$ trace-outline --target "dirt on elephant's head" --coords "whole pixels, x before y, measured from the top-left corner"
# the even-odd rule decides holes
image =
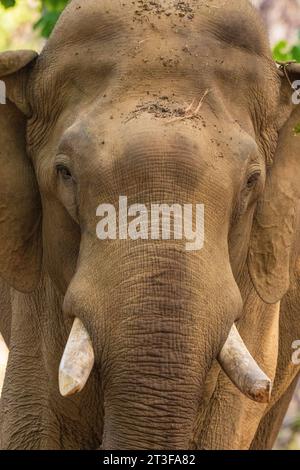
[[[138,0],[137,4],[137,8],[135,12],[136,16],[144,16],[145,12],[149,12],[152,14],[160,16],[161,15],[170,16],[172,15],[182,17],[186,16],[190,19],[194,18],[193,8],[189,2],[183,1],[166,1],[162,2],[153,0],[153,1],[142,0]]]

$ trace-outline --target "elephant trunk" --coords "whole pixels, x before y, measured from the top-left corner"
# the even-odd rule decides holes
[[[241,389],[246,386],[251,390],[253,383],[259,387],[266,387],[265,377],[255,364],[251,362],[235,329],[231,329],[242,308],[240,295],[230,269],[208,270],[210,260],[199,254],[190,257],[183,251],[170,247],[155,253],[152,246],[129,253],[127,260],[115,260],[126,268],[126,273],[120,270],[110,284],[111,294],[106,287],[103,299],[105,307],[101,316],[101,340],[93,333],[93,345],[83,324],[87,325],[90,332],[94,323],[92,305],[81,285],[96,287],[100,285],[102,280],[87,281],[86,271],[79,269],[72,283],[65,306],[75,316],[80,316],[81,320],[76,319],[63,356],[60,369],[60,390],[65,395],[81,390],[87,379],[94,362],[93,347],[101,370],[105,417],[102,449],[184,449],[190,447],[193,431],[194,422],[201,399],[205,379],[214,359],[218,357],[223,367]],[[244,381],[248,362],[256,378],[251,377]],[[199,265],[203,271],[199,275]]]
[[[137,246],[121,264],[127,269],[119,275],[123,288],[113,301],[113,308],[109,308],[111,322],[102,357],[102,372],[105,416],[102,448],[109,449],[190,449],[194,423],[202,396],[205,379],[213,361],[217,356],[241,307],[240,295],[230,271],[213,272],[208,269],[212,260],[202,252],[189,254],[181,247],[167,243],[163,246]],[[227,287],[225,300],[220,288],[216,289],[216,280]]]
[[[197,341],[197,335],[188,319],[178,321],[171,306],[169,319],[163,315],[155,315],[155,319],[144,310],[143,314],[126,322],[121,327],[132,333],[122,335],[120,329],[114,339],[119,342],[119,354],[110,360],[109,370],[104,370],[105,412],[103,449],[181,449],[188,448],[194,420],[200,402],[202,385],[210,363],[211,352],[199,350],[201,339]]]

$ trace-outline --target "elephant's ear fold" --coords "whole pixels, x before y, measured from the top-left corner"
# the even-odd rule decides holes
[[[290,265],[293,246],[295,240],[297,217],[299,217],[300,185],[300,135],[298,131],[300,124],[300,106],[295,106],[291,116],[280,132],[278,145],[273,165],[268,174],[263,198],[259,203],[256,212],[251,237],[248,261],[249,271],[254,285],[260,297],[267,303],[275,303],[282,299],[289,287],[290,281]]]
[[[21,292],[30,292],[35,288],[39,280],[41,263],[41,244],[40,235],[41,209],[39,192],[32,165],[26,153],[26,125],[30,109],[27,99],[27,89],[31,71],[37,54],[31,51],[13,51],[0,54],[0,163],[0,276],[10,285]]]

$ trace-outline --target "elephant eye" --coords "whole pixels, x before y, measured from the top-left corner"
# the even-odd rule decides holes
[[[248,189],[252,189],[256,184],[258,181],[260,177],[261,173],[260,171],[257,171],[253,173],[248,177],[247,183],[247,187]]]
[[[72,179],[72,175],[69,169],[65,165],[59,164],[56,167],[56,169],[57,173],[61,176],[63,180],[68,181]]]

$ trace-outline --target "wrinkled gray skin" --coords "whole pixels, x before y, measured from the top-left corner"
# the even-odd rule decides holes
[[[1,404],[1,446],[5,449],[172,449],[192,448],[229,449],[271,448],[295,385],[299,367],[291,363],[291,343],[300,337],[299,307],[299,138],[292,130],[300,119],[299,107],[292,105],[290,84],[272,61],[266,34],[255,10],[244,0],[189,1],[191,11],[183,12],[175,1],[166,1],[168,12],[162,12],[153,4],[99,0],[72,0],[39,58],[29,51],[0,54],[0,76],[5,81],[9,100],[0,110],[1,131],[0,144],[0,258],[1,292],[0,329],[11,349]],[[205,245],[200,252],[186,252],[182,241],[99,241],[96,237],[96,208],[101,202],[117,204],[119,195],[127,195],[130,203],[201,203],[205,205]],[[215,360],[235,320],[252,355],[275,383],[270,405],[254,403],[240,393],[220,369]],[[97,362],[83,392],[65,399],[58,394],[58,368],[74,317],[79,317],[90,334]],[[297,69],[289,68],[290,80],[298,78]],[[184,110],[191,104],[193,112],[204,96],[201,107],[194,113]]]

